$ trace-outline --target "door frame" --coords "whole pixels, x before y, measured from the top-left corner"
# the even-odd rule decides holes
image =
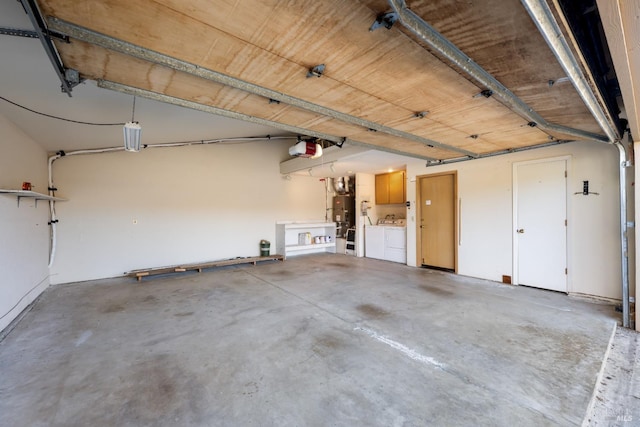
[[[570,243],[572,240],[572,220],[571,199],[569,191],[569,180],[571,176],[571,165],[572,155],[561,156],[516,162],[512,164],[512,253],[512,285],[519,285],[519,271],[518,267],[519,255],[518,235],[516,231],[518,222],[518,188],[517,181],[518,177],[517,172],[518,166],[522,166],[531,164],[548,163],[558,161],[565,161],[566,171],[565,189],[566,209],[566,217],[567,223],[565,236],[566,240],[566,254],[565,252],[567,273],[566,278],[566,287],[568,295],[573,292],[572,285],[572,276],[571,259],[572,251]]]
[[[419,219],[421,218],[422,208],[424,202],[421,198],[421,178],[427,178],[448,175],[452,175],[454,188],[453,190],[454,216],[454,273],[458,274],[458,250],[459,242],[458,238],[459,234],[459,210],[460,202],[458,199],[458,187],[457,170],[451,170],[453,171],[448,171],[430,174],[418,175],[416,177],[416,255],[416,265],[421,268],[422,264],[422,237]]]

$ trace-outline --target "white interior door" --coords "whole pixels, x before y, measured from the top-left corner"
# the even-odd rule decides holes
[[[541,162],[514,164],[515,185],[514,199],[515,215],[514,254],[516,258],[514,264],[516,283],[551,290],[567,292],[567,218],[566,159]]]

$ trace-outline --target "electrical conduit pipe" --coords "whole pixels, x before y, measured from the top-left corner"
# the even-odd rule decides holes
[[[144,145],[143,148],[154,148],[177,147],[196,145],[204,145],[216,143],[245,141],[250,142],[255,141],[266,140],[295,139],[295,137],[286,136],[276,137],[266,136],[268,137],[244,137],[220,139],[182,142],[151,144]],[[92,149],[79,150],[70,152],[61,151],[48,158],[48,187],[49,195],[53,197],[56,190],[54,186],[52,168],[55,161],[59,158],[76,155],[95,154],[111,152],[124,151],[124,147],[110,147],[112,148]],[[54,262],[55,258],[57,242],[57,218],[55,208],[55,201],[49,200],[50,214],[50,224],[51,228],[50,237],[50,253],[48,267],[51,268]]]

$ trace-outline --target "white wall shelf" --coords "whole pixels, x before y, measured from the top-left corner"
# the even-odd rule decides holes
[[[284,257],[305,254],[323,252],[327,252],[336,253],[336,222],[278,222],[276,225],[276,249],[277,253],[283,255]],[[316,243],[301,245],[299,243],[299,233],[310,233],[312,241],[317,236],[324,236],[332,240],[327,243]]]
[[[286,251],[295,251],[311,249],[333,248],[337,245],[333,242],[331,243],[312,244],[308,245],[290,245],[286,246]]]
[[[21,198],[31,198],[35,200],[35,206],[37,207],[38,200],[55,201],[66,201],[66,199],[57,197],[50,196],[32,191],[22,190],[18,190],[0,189],[0,194],[6,194],[16,196],[18,205],[19,208]]]

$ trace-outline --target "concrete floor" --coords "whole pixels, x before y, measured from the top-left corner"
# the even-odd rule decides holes
[[[584,427],[611,427],[615,426],[626,427],[640,426],[640,333],[629,329],[617,328],[601,378],[597,385],[595,397],[592,401],[593,407],[588,413]]]
[[[612,306],[571,298],[558,293],[500,284],[382,261],[327,254],[291,258],[285,261],[151,278],[140,283],[127,278],[50,287],[0,345],[0,426],[202,425],[245,426],[457,426],[488,425],[511,426],[579,425],[583,422],[617,317]]]

